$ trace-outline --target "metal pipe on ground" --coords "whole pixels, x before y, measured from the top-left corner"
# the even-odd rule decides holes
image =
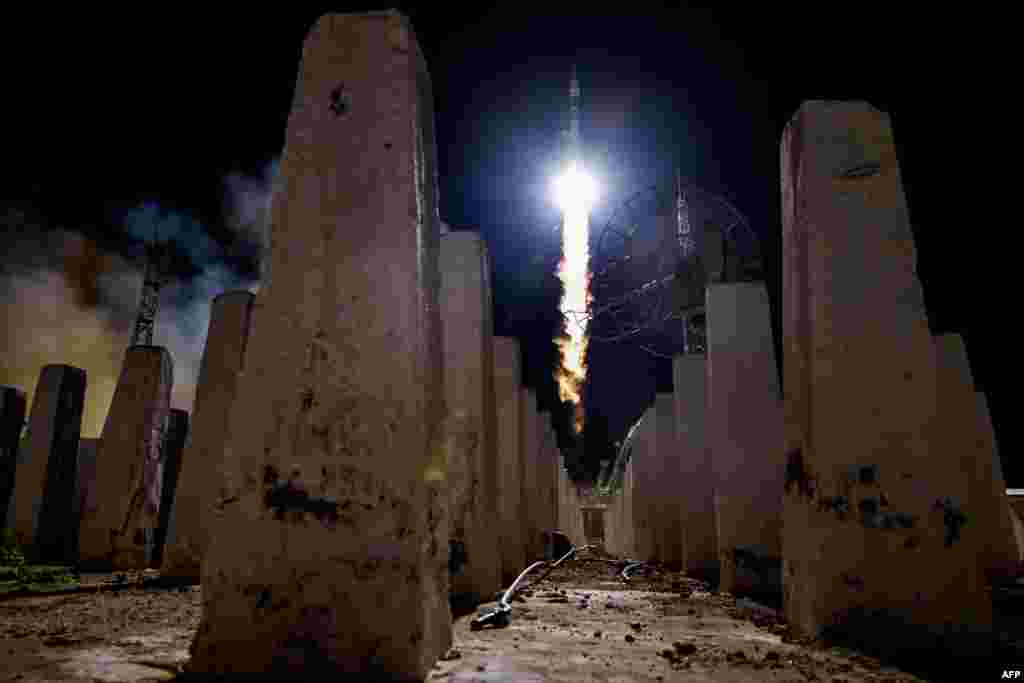
[[[479,630],[489,623],[496,628],[506,627],[509,623],[512,609],[509,602],[522,581],[531,572],[542,565],[548,565],[547,571],[531,583],[540,583],[556,568],[579,551],[585,550],[595,546],[587,545],[578,549],[574,546],[555,562],[539,561],[532,564],[523,571],[510,586],[499,600],[497,607],[482,612],[470,622],[470,630]]]

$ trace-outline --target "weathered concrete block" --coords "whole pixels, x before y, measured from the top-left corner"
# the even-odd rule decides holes
[[[526,554],[521,524],[524,508],[523,504],[521,475],[522,469],[520,440],[522,427],[520,423],[521,363],[519,343],[515,338],[494,337],[494,373],[496,404],[499,471],[498,494],[500,508],[501,534],[502,585],[508,586],[526,566]]]
[[[781,149],[783,220],[783,321],[785,362],[786,468],[783,537],[785,605],[787,620],[797,633],[816,635],[829,628],[873,643],[898,642],[901,650],[990,655],[991,605],[972,545],[962,540],[981,529],[962,524],[976,512],[963,507],[972,486],[959,469],[960,462],[935,444],[937,405],[936,355],[915,270],[915,253],[889,116],[863,102],[805,101],[786,128]]]
[[[500,529],[495,529],[494,520],[498,517],[497,454],[494,378],[492,303],[489,281],[490,266],[485,242],[477,233],[463,231],[447,233],[441,237],[440,265],[441,271],[441,315],[443,324],[445,384],[449,431],[452,441],[449,466],[453,530],[453,540],[463,544],[467,560],[465,566],[453,576],[451,589],[454,594],[488,596],[499,589],[501,584]]]
[[[571,508],[572,503],[569,488],[569,482],[566,470],[561,465],[558,469],[558,494],[559,498],[558,511],[558,529],[567,534],[574,543],[579,542],[573,535],[572,525],[571,521],[572,517]]]
[[[187,411],[172,408],[168,415],[168,421],[162,448],[162,472],[160,504],[152,564],[156,568],[161,566],[168,533],[171,514],[181,467],[181,458],[189,430],[189,415]]]
[[[85,370],[65,365],[48,365],[42,368],[34,396],[26,436],[19,449],[14,491],[14,530],[19,543],[31,550],[35,560],[50,562],[73,562],[75,540],[72,505],[86,381]]]
[[[967,484],[961,504],[963,510],[972,512],[965,523],[975,531],[964,535],[965,552],[974,552],[988,581],[997,582],[1015,578],[1017,562],[1012,523],[1004,501],[1006,488],[995,452],[995,441],[985,406],[979,401],[963,339],[959,334],[944,334],[935,338],[938,366],[938,401],[939,419],[934,423],[939,430],[935,437],[936,456],[958,460],[958,467]],[[974,551],[965,550],[973,544]]]
[[[986,394],[981,391],[976,391],[977,410],[981,424],[982,438],[986,439],[987,448],[992,455],[992,462],[993,476],[995,483],[1002,482],[1005,488],[1005,480],[1001,458],[995,438],[995,434]],[[1000,491],[1001,496],[1006,491]]]
[[[679,493],[681,509],[682,561],[686,572],[694,577],[717,583],[719,570],[716,527],[714,513],[714,476],[709,457],[706,439],[706,400],[707,366],[706,357],[697,355],[680,355],[673,359],[673,388],[680,483]]]
[[[578,546],[582,546],[586,541],[584,532],[580,498],[575,485],[564,466],[560,461],[558,470],[559,486],[561,491],[558,511],[559,517],[558,528],[568,535],[572,542]]]
[[[542,440],[541,447],[538,453],[537,471],[538,481],[534,501],[539,517],[539,527],[542,533],[555,528],[557,523],[557,505],[554,499],[554,478],[557,474],[555,467],[557,448],[556,437],[552,424],[550,411],[543,411],[540,415],[542,426]]]
[[[322,16],[306,39],[276,192],[272,200],[271,269],[256,301],[243,374],[239,377],[223,462],[225,495],[212,521],[211,541],[202,562],[203,618],[191,650],[190,672],[233,676],[256,672],[278,678],[318,678],[353,673],[377,679],[421,680],[451,642],[446,541],[443,354],[439,299],[439,238],[430,80],[412,29],[402,14],[391,12]]]
[[[96,495],[96,479],[97,461],[100,439],[94,438],[80,439],[77,462],[77,484],[73,506],[73,510],[75,517],[74,525],[77,544],[78,531],[83,515],[94,513],[99,505]],[[76,553],[78,553],[78,548],[76,544]]]
[[[621,497],[621,511],[618,526],[620,533],[616,551],[624,557],[633,558],[638,557],[638,530],[640,517],[637,513],[640,504],[637,498],[636,462],[642,450],[639,446],[640,442],[640,429],[646,414],[632,426],[622,444],[620,458],[624,466],[622,477]]]
[[[783,413],[772,338],[768,294],[762,282],[711,284],[707,289],[707,366],[707,444],[714,472],[715,514],[718,531],[717,545],[720,568],[720,591],[731,592],[780,590],[782,489],[784,479],[783,446]]]
[[[656,422],[653,405],[645,411],[627,439],[632,449],[630,460],[632,475],[630,496],[631,508],[630,515],[633,527],[633,541],[632,548],[636,559],[646,561],[657,561],[656,530],[659,523],[654,502],[660,468],[656,458]]]
[[[0,390],[0,531],[7,528],[7,513],[13,494],[19,443],[26,416],[26,396],[24,392],[14,387],[2,386]]]
[[[1024,491],[1007,489],[1004,504],[1010,516],[1011,520],[1014,540],[1016,545],[1018,562],[1024,562],[1024,520],[1022,517],[1021,511],[1024,506]]]
[[[631,460],[626,470],[623,487],[623,509],[622,528],[623,532],[622,553],[627,558],[638,558],[637,545],[637,532],[635,490],[635,467]]]
[[[180,472],[174,498],[168,511],[168,526],[162,561],[163,574],[199,580],[201,560],[209,543],[209,525],[219,501],[227,497],[224,488],[224,460],[231,411],[236,395],[240,374],[244,368],[245,351],[251,327],[255,295],[247,291],[230,291],[220,295],[212,300],[209,325],[196,387],[196,395],[190,429],[180,461]]]
[[[655,540],[655,553],[659,560],[674,569],[681,568],[683,562],[680,488],[682,484],[682,471],[675,427],[675,403],[673,394],[657,394],[652,410],[654,433],[654,456],[657,475],[653,481],[652,499]]]
[[[521,527],[524,535],[527,563],[542,559],[543,549],[541,542],[541,530],[537,512],[536,493],[539,479],[537,469],[538,454],[542,443],[541,421],[537,411],[535,394],[532,389],[524,388],[520,394],[523,433],[521,444],[523,451],[522,463],[523,467],[521,480],[522,484],[522,498],[525,509]]]
[[[173,388],[173,363],[168,349],[156,346],[133,346],[127,350],[118,382],[104,426],[97,455],[96,484],[97,509],[83,515],[80,524],[80,561],[87,566],[121,569],[145,569],[151,564],[159,512],[162,477],[162,450]]]

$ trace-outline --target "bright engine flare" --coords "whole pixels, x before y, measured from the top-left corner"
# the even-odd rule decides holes
[[[561,362],[557,378],[561,400],[574,403],[575,427],[578,434],[583,428],[584,416],[582,402],[582,390],[586,374],[585,359],[587,344],[587,313],[591,299],[589,291],[589,264],[588,217],[589,207],[596,197],[596,184],[574,160],[565,173],[555,183],[556,198],[563,214],[563,253],[558,269],[558,276],[564,286],[560,309],[566,320],[567,337],[559,337],[556,341],[560,350]]]

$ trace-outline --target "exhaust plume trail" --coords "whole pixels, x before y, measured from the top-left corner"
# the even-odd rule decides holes
[[[580,433],[584,424],[582,392],[586,376],[587,314],[591,301],[589,263],[589,206],[595,195],[594,183],[586,173],[579,160],[580,139],[579,120],[579,102],[580,90],[574,65],[570,86],[570,117],[568,135],[569,164],[565,173],[558,181],[556,189],[563,216],[562,247],[563,255],[558,268],[558,276],[564,286],[560,309],[566,321],[566,334],[556,339],[561,360],[556,376],[561,400],[573,402],[574,408],[574,425],[576,433]]]

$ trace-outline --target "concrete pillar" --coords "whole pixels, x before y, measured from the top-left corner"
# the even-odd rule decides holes
[[[555,528],[556,524],[556,506],[552,497],[552,478],[555,474],[554,465],[557,449],[555,433],[552,424],[550,411],[541,413],[542,427],[542,444],[539,452],[538,473],[537,504],[540,515],[540,526],[542,533]]]
[[[120,569],[145,569],[151,564],[159,512],[162,477],[161,451],[168,419],[173,381],[173,362],[166,348],[155,346],[133,346],[127,350],[112,402],[105,421],[96,459],[96,510],[83,515],[80,522],[80,560],[87,567]]]
[[[26,416],[26,394],[15,387],[3,386],[0,389],[0,531],[7,528],[7,513],[13,494],[19,443]]]
[[[399,12],[390,12],[323,16],[307,35],[272,208],[271,275],[256,300],[243,373],[239,379],[223,464],[225,494],[213,519],[210,545],[202,563],[203,617],[191,649],[190,673],[320,678],[357,673],[367,678],[421,680],[451,642],[446,543],[443,352],[439,300],[439,235],[430,77],[410,24]]]
[[[499,464],[498,498],[500,507],[501,535],[502,586],[508,586],[526,566],[526,554],[522,532],[522,518],[523,514],[521,474],[522,468],[520,460],[523,451],[520,447],[521,427],[520,420],[521,364],[519,342],[514,338],[494,337],[494,376],[496,401],[498,458]]]
[[[570,504],[568,482],[565,469],[560,465],[557,472],[558,478],[558,494],[559,498],[558,513],[558,523],[557,528],[568,536],[575,544],[577,540],[573,537],[570,525],[571,522],[569,512]]]
[[[75,550],[77,558],[79,552],[78,543],[78,533],[83,515],[95,513],[99,504],[96,495],[96,479],[97,461],[100,439],[96,438],[80,439],[77,462],[77,487],[76,487],[73,507],[74,517],[73,527],[75,531],[76,545]]]
[[[525,510],[522,522],[522,526],[528,563],[541,559],[543,555],[541,533],[537,513],[536,488],[538,484],[537,461],[541,443],[540,420],[536,407],[536,398],[532,389],[524,388],[520,394],[523,426],[523,436],[521,444],[523,450],[522,463],[522,499]]]
[[[555,521],[552,515],[554,508],[551,498],[551,485],[550,478],[553,473],[551,466],[556,448],[554,443],[555,437],[550,412],[544,411],[540,413],[541,429],[541,443],[537,455],[537,486],[535,490],[535,503],[538,515],[538,527],[541,533],[541,541],[542,547],[546,547],[544,540],[544,533],[554,528]]]
[[[189,431],[180,460],[180,474],[168,514],[168,526],[161,567],[164,574],[199,581],[201,560],[209,543],[209,528],[219,501],[227,497],[224,487],[225,448],[228,440],[228,427],[241,373],[244,367],[245,352],[251,328],[255,296],[247,291],[230,291],[213,298],[210,311],[210,320],[196,387],[196,394]]]
[[[42,368],[34,395],[26,436],[19,449],[14,489],[13,526],[18,543],[30,550],[35,560],[49,562],[73,562],[75,540],[72,505],[86,381],[86,371],[67,365],[48,365]]]
[[[1004,490],[1000,491],[1001,495],[1005,494],[1005,479],[1000,455],[998,449],[998,445],[995,439],[994,428],[991,418],[986,393],[976,390],[977,410],[981,426],[982,437],[987,442],[986,450],[992,454],[992,466],[995,483],[1003,482]]]
[[[581,514],[579,501],[576,495],[576,488],[564,466],[559,465],[559,475],[561,491],[561,499],[559,505],[559,529],[568,535],[574,544],[579,546],[585,543],[580,527]]]
[[[682,484],[682,473],[675,431],[675,404],[673,394],[657,394],[653,408],[654,428],[654,452],[655,466],[658,476],[652,481],[655,488],[652,497],[656,527],[656,553],[659,559],[674,571],[682,568],[682,540],[680,488]]]
[[[977,513],[961,507],[972,485],[959,469],[959,460],[933,441],[937,404],[936,355],[915,270],[915,253],[889,116],[862,102],[805,101],[785,129],[781,149],[783,220],[783,310],[786,434],[786,465],[783,556],[786,617],[796,633],[816,635],[828,628],[853,633],[872,644],[898,643],[902,653],[916,652],[990,655],[991,605],[971,544],[960,542],[976,530],[960,524]]]
[[[637,555],[636,548],[636,520],[634,512],[634,468],[631,455],[625,470],[623,482],[621,529],[622,538],[621,545],[621,553],[624,558],[634,559]]]
[[[611,512],[611,522],[609,528],[609,539],[606,543],[609,552],[615,555],[623,556],[627,554],[626,544],[627,530],[625,526],[625,471],[621,473],[622,481],[619,488],[614,497],[614,503]]]
[[[935,423],[939,430],[935,437],[937,453],[945,453],[959,461],[958,467],[967,484],[961,507],[974,512],[967,521],[968,528],[973,527],[973,533],[963,535],[965,548],[972,545],[983,572],[990,583],[1014,579],[1017,562],[1012,522],[1004,501],[1006,488],[995,452],[995,441],[985,406],[979,401],[963,339],[959,334],[944,334],[935,338],[938,364],[938,386],[939,418]]]
[[[189,415],[187,411],[176,409],[170,409],[162,453],[162,474],[159,515],[154,548],[153,566],[157,568],[161,566],[168,533],[170,518],[181,468],[181,458],[189,428]]]
[[[441,237],[440,265],[441,271],[441,315],[443,324],[445,387],[453,449],[449,466],[454,530],[453,540],[463,543],[468,561],[463,570],[452,577],[452,594],[477,596],[483,600],[501,587],[500,529],[493,523],[499,516],[497,480],[497,451],[494,382],[492,303],[489,281],[490,268],[486,244],[477,233],[461,231],[447,233]],[[465,480],[455,474],[459,469],[466,471]]]
[[[570,530],[574,538],[581,544],[585,543],[582,525],[582,514],[581,509],[582,503],[578,494],[576,483],[569,479],[567,483],[569,504],[570,509],[568,517]]]
[[[618,534],[617,528],[620,497],[613,492],[611,496],[611,503],[605,513],[604,547],[607,552],[612,552],[617,542]]]
[[[656,561],[655,527],[657,523],[655,506],[653,501],[657,478],[659,473],[655,456],[655,424],[654,409],[652,405],[644,413],[630,438],[632,442],[631,462],[633,466],[633,476],[631,496],[632,520],[634,530],[633,549],[638,560],[649,561]]]
[[[715,512],[718,529],[717,543],[720,566],[719,590],[724,592],[781,591],[781,525],[783,473],[783,413],[771,329],[769,303],[766,287],[760,281],[709,285],[707,289],[707,443],[714,472]]]
[[[695,578],[717,584],[719,571],[716,528],[714,514],[714,488],[713,473],[706,443],[706,396],[707,362],[703,355],[679,355],[673,359],[673,378],[676,427],[676,438],[680,476],[682,559],[684,571]]]
[[[1017,489],[1016,490],[1008,489],[1004,498],[1004,503],[1009,513],[1011,520],[1014,540],[1016,545],[1018,562],[1024,562],[1024,519],[1022,519],[1021,508],[1024,508],[1024,491]]]
[[[561,453],[558,444],[557,433],[553,426],[551,432],[551,447],[549,459],[546,465],[547,490],[550,502],[550,528],[554,530],[558,530],[558,517],[559,513],[558,496],[558,471],[561,458]]]

